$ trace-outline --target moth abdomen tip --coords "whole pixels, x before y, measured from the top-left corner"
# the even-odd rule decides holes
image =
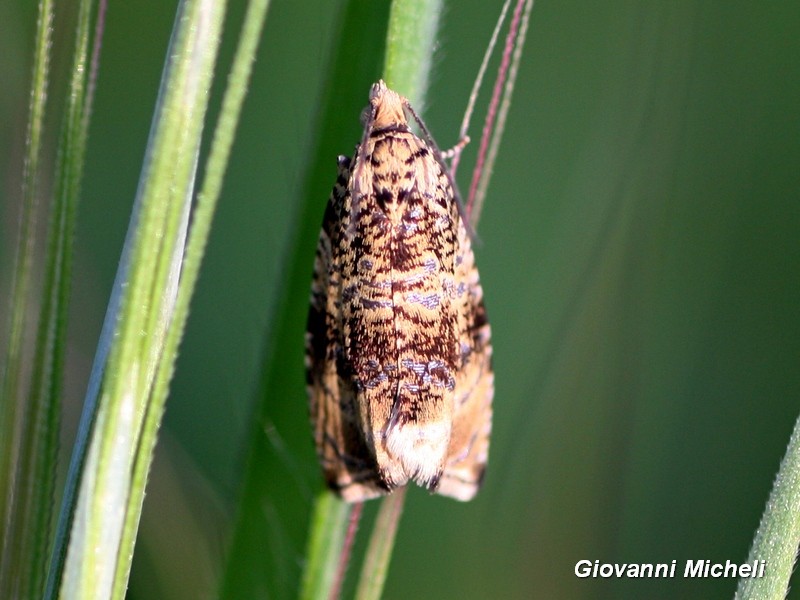
[[[443,472],[440,470],[429,480],[426,487],[431,493],[435,493],[438,489],[440,484]]]
[[[432,489],[438,486],[438,482],[441,477],[447,452],[450,436],[451,423],[447,422],[407,424],[390,428],[386,438],[388,452],[402,467],[408,478],[412,479],[422,486]]]

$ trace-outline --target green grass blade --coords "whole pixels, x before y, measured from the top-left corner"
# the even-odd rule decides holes
[[[196,208],[193,214],[192,226],[178,288],[174,314],[167,335],[145,421],[139,453],[135,462],[133,484],[129,498],[128,519],[123,537],[121,556],[127,557],[128,563],[123,570],[129,570],[138,519],[144,496],[144,489],[169,388],[181,340],[189,313],[189,306],[197,281],[229,157],[268,8],[270,0],[252,0],[249,3],[211,148]],[[118,578],[116,596],[124,597],[126,579]]]
[[[422,2],[402,0],[393,2],[391,7],[386,38],[386,52],[383,73],[383,77],[390,87],[395,87],[400,93],[409,95],[412,103],[421,105],[428,81],[430,65],[441,6],[439,1],[426,1]],[[348,520],[340,513],[345,509],[335,509],[337,500],[332,500],[326,493],[317,497],[311,528],[302,598],[327,598],[333,581],[333,577],[340,562],[340,554]],[[387,560],[391,553],[391,547],[387,553],[374,554],[369,573],[370,591],[379,595],[385,576],[387,564],[380,565],[382,559]],[[403,493],[391,501],[402,503]],[[317,544],[318,539],[326,541],[327,545]],[[312,583],[318,587],[310,589]],[[380,570],[384,576],[377,575]]]
[[[735,598],[739,600],[781,600],[786,597],[800,542],[800,418],[796,423],[785,455],[780,467],[748,557],[748,562],[766,560],[766,568],[764,577],[750,577],[740,579]]]
[[[47,258],[31,380],[20,424],[21,438],[13,440],[20,451],[15,460],[14,492],[4,550],[2,582],[14,588],[4,595],[19,597],[38,597],[43,591],[51,535],[50,531],[53,507],[63,365],[66,342],[66,319],[71,278],[72,242],[86,147],[88,126],[87,65],[92,7],[92,0],[84,0],[79,4],[71,79],[58,151],[55,189],[48,238]]]
[[[19,452],[21,445],[22,426],[17,424],[23,396],[20,385],[25,324],[32,321],[29,314],[32,304],[28,300],[35,243],[36,219],[39,189],[37,176],[41,150],[41,140],[46,103],[53,14],[53,0],[41,0],[39,4],[26,140],[22,196],[22,210],[12,283],[8,344],[3,365],[3,378],[0,387],[0,542],[3,551],[0,560],[0,590],[3,596],[9,596],[10,571],[18,554],[10,537],[9,527],[13,520],[9,512],[12,506]]]
[[[48,586],[48,598],[59,593],[67,597],[123,597],[130,564],[130,548],[121,544],[132,544],[142,504],[131,506],[134,465],[149,449],[142,444],[142,427],[152,406],[148,403],[172,313],[202,131],[225,5],[211,0],[188,0],[181,3],[175,25],[129,233],[111,303],[115,310],[106,317],[114,326],[105,326],[99,346],[82,423],[81,435],[90,435],[90,441],[77,440],[58,531],[71,533],[58,538]],[[65,556],[63,579],[59,557]],[[78,515],[69,527],[72,513]],[[96,384],[102,372],[102,384]]]
[[[327,600],[330,596],[329,592],[334,584],[340,562],[339,558],[342,550],[350,513],[352,506],[342,501],[332,493],[326,490],[319,494],[314,505],[307,551],[306,563],[299,597],[303,600]]]
[[[392,4],[386,43],[386,57],[383,76],[389,86],[407,97],[421,114],[427,90],[435,41],[442,9],[442,0],[395,0]],[[405,498],[405,490],[400,490],[383,500],[364,563],[362,567],[356,592],[356,599],[377,599],[381,597],[393,548],[395,537]]]
[[[311,448],[311,435],[307,419],[307,397],[303,385],[303,340],[313,259],[325,204],[335,178],[337,154],[350,153],[360,134],[359,114],[367,102],[369,86],[380,77],[389,4],[370,0],[348,0],[342,7],[338,31],[329,54],[332,58],[318,113],[320,117],[310,156],[301,200],[287,200],[287,206],[298,205],[284,268],[285,276],[271,324],[262,374],[256,398],[256,412],[246,450],[246,461],[239,506],[219,594],[225,598],[253,597],[268,591],[271,597],[296,597],[300,586],[300,564],[297,558],[307,540],[312,481],[317,486],[321,480]],[[287,454],[279,450],[282,439],[308,439],[308,444]],[[280,401],[293,407],[291,411],[280,410]]]
[[[379,600],[381,597],[390,562],[398,527],[404,504],[406,489],[402,488],[383,500],[369,542],[355,595],[356,600]]]
[[[424,105],[430,74],[434,46],[443,5],[442,0],[394,0],[392,4],[386,41],[386,53],[383,77],[389,87],[408,98],[412,105],[419,114],[424,113]]]

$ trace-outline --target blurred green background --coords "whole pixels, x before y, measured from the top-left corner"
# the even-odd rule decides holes
[[[616,2],[537,1],[508,128],[479,228],[477,257],[493,329],[497,389],[490,465],[484,491],[467,505],[410,491],[385,592],[385,598],[731,598],[737,582],[723,579],[578,580],[573,569],[579,559],[622,562],[744,561],[800,404],[800,3]],[[268,348],[308,157],[313,148],[319,90],[326,75],[339,2],[274,0],[270,14],[167,410],[140,531],[129,593],[130,599],[211,597],[230,536],[263,357]],[[133,200],[175,8],[171,1],[110,2],[78,224],[63,445],[67,457]],[[5,299],[16,227],[35,8],[26,0],[0,3],[0,80],[0,170],[3,178],[0,262]],[[444,147],[454,144],[467,97],[501,2],[448,1],[425,113],[428,126]],[[279,349],[293,383],[269,402],[275,422],[290,420],[294,427],[263,432],[274,455],[294,473],[294,482],[276,477],[274,485],[298,488],[306,503],[294,509],[305,520],[320,479],[311,445],[302,375],[302,330],[294,348]],[[304,558],[304,540],[279,533],[306,525],[281,523],[280,511],[265,501],[264,517],[279,532],[271,548],[284,562],[265,553],[261,568],[276,572],[271,597],[293,597],[293,573]],[[52,99],[62,101],[70,38],[59,28],[54,45]],[[230,59],[243,8],[239,2],[230,13],[219,74]],[[360,136],[359,112],[341,108],[352,132],[334,152],[349,154]],[[335,178],[335,154],[330,157],[330,181]],[[365,25],[383,31],[384,21]]]

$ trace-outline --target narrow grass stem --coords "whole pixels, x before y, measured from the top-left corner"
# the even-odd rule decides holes
[[[356,600],[377,600],[381,598],[394,546],[395,539],[405,500],[406,488],[401,488],[383,500],[372,532],[362,568],[361,574],[355,596]]]
[[[751,563],[758,560],[766,561],[767,568],[763,577],[747,577],[740,579],[735,596],[735,600],[782,600],[786,597],[800,542],[800,418],[796,422],[784,457],[775,480],[747,560]]]

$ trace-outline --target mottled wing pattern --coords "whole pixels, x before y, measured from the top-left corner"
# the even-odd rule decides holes
[[[327,207],[316,252],[306,339],[306,369],[310,400],[310,410],[315,444],[328,486],[335,490],[366,490],[362,494],[380,484],[376,477],[377,468],[373,454],[366,446],[361,430],[356,397],[352,378],[340,378],[339,371],[344,365],[342,326],[342,231],[347,228],[350,193],[349,189],[350,159],[340,156],[338,176]],[[381,494],[376,489],[372,496]]]
[[[494,392],[494,377],[492,367],[491,333],[483,301],[483,294],[474,260],[469,234],[463,222],[459,221],[459,254],[456,261],[458,332],[460,360],[454,397],[454,418],[445,471],[438,492],[460,500],[470,500],[477,492],[481,485],[488,457],[488,450],[492,419],[492,403]]]
[[[364,136],[352,161],[341,159],[339,176],[326,211],[316,258],[307,336],[307,367],[315,441],[328,484],[348,501],[360,501],[386,493],[412,480],[428,489],[462,500],[469,500],[479,488],[487,456],[493,389],[490,336],[469,238],[448,177],[436,152],[409,130],[404,112],[407,102],[380,82],[373,86]]]

